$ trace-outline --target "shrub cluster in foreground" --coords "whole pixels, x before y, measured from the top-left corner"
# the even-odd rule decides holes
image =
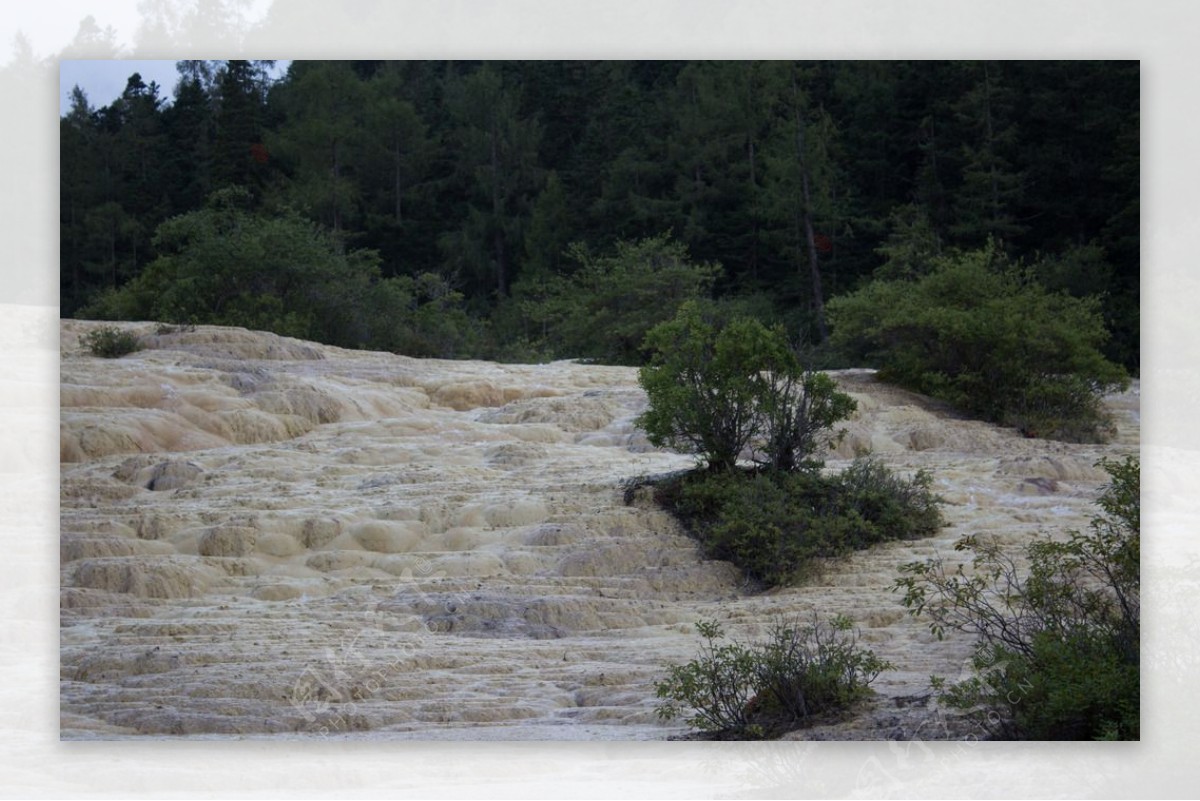
[[[943,522],[927,472],[905,480],[875,460],[861,458],[839,474],[823,475],[819,452],[840,439],[833,426],[854,412],[856,401],[838,390],[829,376],[806,369],[780,328],[768,328],[752,318],[720,319],[713,309],[686,302],[674,319],[654,327],[645,338],[652,359],[638,374],[650,404],[638,421],[652,442],[696,454],[701,463],[695,470],[654,481],[655,500],[681,520],[709,557],[733,562],[753,581],[772,587],[799,580],[816,559],[836,556],[886,540],[930,536]],[[718,736],[741,739],[771,737],[825,714],[846,709],[870,693],[868,685],[889,664],[857,647],[850,620],[840,617],[828,624],[775,623],[768,642],[752,645],[724,641],[720,625],[703,621],[697,626],[705,642],[698,660],[670,667],[667,678],[656,685],[660,715],[667,719],[687,715],[689,724]]]
[[[713,735],[729,739],[758,739],[778,735],[825,715],[847,709],[870,694],[869,685],[883,670],[893,667],[869,650],[859,649],[851,621],[841,615],[828,623],[775,620],[766,642],[746,644],[725,640],[721,625],[711,620],[695,624],[704,641],[697,659],[670,668],[666,678],[655,684],[659,715],[664,721],[684,716],[687,724]]]
[[[697,454],[711,472],[733,471],[744,456],[765,468],[782,471],[805,469],[821,464],[815,456],[823,447],[835,445],[840,435],[832,427],[855,411],[856,401],[838,390],[829,376],[808,369],[780,326],[769,328],[750,316],[724,319],[717,308],[690,301],[682,305],[674,318],[652,328],[645,337],[645,347],[650,353],[649,362],[639,370],[639,382],[647,394],[649,406],[637,421],[652,444]]]
[[[876,460],[860,459],[838,475],[823,476],[820,451],[836,443],[841,436],[833,427],[856,409],[855,400],[839,390],[828,375],[807,369],[780,327],[768,328],[752,318],[722,319],[713,309],[686,302],[674,318],[651,329],[645,340],[652,357],[638,377],[648,396],[648,409],[637,419],[652,443],[695,453],[705,467],[656,483],[656,500],[680,519],[711,558],[728,560],[742,568],[750,579],[772,586],[798,579],[812,559],[836,556],[886,540],[930,536],[943,522],[928,474],[920,471],[913,479],[901,479]]]
[[[1120,462],[1101,461],[1112,480],[1098,501],[1101,510],[1085,532],[1071,531],[1066,542],[1040,537],[1024,548],[1029,567],[1022,569],[995,543],[971,536],[961,539],[955,549],[972,553],[970,568],[947,569],[941,558],[905,565],[895,587],[904,591],[903,601],[913,614],[928,617],[931,630],[940,637],[949,628],[977,634],[972,676],[953,684],[935,676],[933,683],[945,703],[968,712],[995,738],[1037,740],[1140,739],[1140,463],[1129,456]]]

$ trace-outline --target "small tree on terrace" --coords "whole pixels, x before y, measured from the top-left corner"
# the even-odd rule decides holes
[[[832,437],[831,426],[854,411],[854,399],[838,391],[829,376],[804,370],[780,327],[770,329],[751,318],[736,318],[723,325],[703,312],[696,302],[683,304],[675,318],[652,329],[646,337],[646,348],[652,352],[650,363],[640,369],[639,380],[648,395],[649,407],[637,420],[654,445],[700,454],[711,472],[733,470],[741,454],[748,450],[755,461],[770,468],[787,471],[814,464],[808,457]]]

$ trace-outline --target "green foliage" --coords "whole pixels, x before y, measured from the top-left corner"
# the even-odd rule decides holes
[[[298,66],[291,79],[277,93],[276,101],[285,121],[268,141],[271,153],[290,167],[291,179],[285,188],[288,203],[304,210],[314,219],[337,233],[355,223],[360,212],[361,191],[353,176],[352,165],[360,156],[366,88],[354,73],[348,62],[305,62]]]
[[[834,478],[821,476],[820,448],[835,445],[842,435],[832,427],[855,411],[855,400],[838,390],[830,376],[805,370],[779,327],[771,329],[748,317],[721,321],[712,311],[688,302],[672,320],[653,329],[645,339],[653,357],[638,375],[649,405],[637,420],[653,444],[698,453],[708,467],[661,484],[657,499],[683,521],[712,558],[730,560],[744,570],[750,579],[770,585],[786,584],[800,577],[815,558],[836,556],[883,540],[928,536],[940,526],[941,518],[928,474],[920,472],[911,481],[901,480],[876,461],[860,460]],[[740,471],[737,463],[744,454],[760,466],[754,471]]]
[[[876,249],[876,254],[885,260],[874,272],[874,278],[883,280],[914,279],[927,273],[933,260],[941,250],[939,238],[925,209],[919,205],[909,203],[894,208],[888,218],[889,233],[884,241]]]
[[[927,255],[980,246],[989,235],[1002,237],[1011,256],[1048,262],[1037,274],[1048,289],[1099,296],[1111,338],[1105,354],[1134,370],[1139,360],[1139,64],[1135,61],[913,62],[661,61],[293,61],[279,80],[267,79],[268,61],[183,61],[171,102],[136,75],[112,103],[94,109],[80,92],[60,123],[60,293],[63,317],[136,279],[168,251],[151,239],[165,221],[202,210],[214,188],[249,186],[248,213],[268,218],[289,207],[335,234],[341,248],[377,252],[383,277],[443,274],[463,296],[463,308],[491,325],[472,355],[525,353],[639,363],[640,332],[623,332],[622,316],[645,305],[633,287],[655,283],[637,270],[578,303],[566,243],[583,242],[597,253],[615,239],[635,242],[671,230],[695,263],[724,265],[719,281],[705,283],[698,295],[767,297],[770,308],[754,314],[822,339],[823,301],[844,294],[883,265],[886,278],[915,277],[927,273]],[[306,312],[254,302],[239,312],[246,320],[273,319],[292,331],[313,325]],[[672,316],[681,299],[664,293],[661,314],[641,329]]]
[[[745,645],[734,641],[724,642],[724,632],[716,621],[698,621],[696,627],[704,641],[698,658],[686,664],[669,666],[667,677],[655,684],[659,716],[666,721],[683,716],[690,726],[728,739],[765,739],[812,722],[814,718],[846,710],[870,694],[869,686],[881,672],[894,667],[869,650],[859,649],[851,620],[840,616],[828,623],[775,620],[766,642]]]
[[[114,326],[102,326],[85,334],[80,337],[80,343],[94,355],[103,358],[118,358],[127,354],[140,350],[142,347],[137,336],[131,332],[122,330]]]
[[[652,352],[651,361],[639,371],[639,382],[648,395],[649,408],[636,420],[654,445],[698,453],[707,463],[710,470],[729,470],[735,467],[740,455],[762,431],[763,419],[760,409],[767,395],[762,373],[778,371],[787,375],[796,374],[792,356],[782,335],[750,319],[737,319],[721,327],[706,317],[697,303],[685,304],[674,319],[652,329],[646,337],[646,348]]]
[[[447,136],[455,151],[453,180],[468,202],[457,212],[462,224],[438,238],[449,269],[457,271],[480,291],[494,290],[500,298],[508,294],[515,271],[512,264],[522,249],[519,243],[532,205],[530,199],[541,183],[537,157],[543,129],[537,119],[521,115],[519,89],[491,64],[487,64],[463,78],[449,74],[445,82],[445,105],[454,126]]]
[[[525,260],[522,270],[528,276],[543,279],[564,272],[570,233],[570,218],[564,186],[557,173],[552,171],[547,177],[545,185],[533,204],[527,233],[525,237]]]
[[[948,704],[972,712],[992,734],[1008,739],[1139,739],[1140,646],[1140,464],[1134,456],[1118,462],[1100,462],[1112,479],[1098,501],[1101,510],[1085,532],[1071,531],[1066,541],[1039,538],[1025,548],[1026,572],[995,543],[968,536],[956,544],[956,550],[971,552],[971,571],[961,565],[949,572],[941,559],[904,565],[894,588],[905,591],[903,601],[913,615],[926,615],[931,629],[940,639],[949,628],[975,634],[979,640],[971,663],[975,674],[953,685],[939,679],[934,684]]]
[[[619,241],[609,255],[596,255],[579,243],[571,246],[567,255],[578,265],[572,274],[557,277],[540,272],[514,289],[514,295],[533,331],[561,357],[590,359],[608,364],[635,364],[641,361],[640,349],[648,331],[671,317],[684,302],[707,296],[721,270],[717,265],[692,263],[683,245],[664,235],[631,242]]]
[[[914,539],[933,535],[943,523],[938,498],[931,490],[931,476],[922,470],[910,479],[901,478],[873,459],[858,459],[841,473],[823,477],[819,471],[691,473],[659,486],[656,497],[699,540],[707,556],[733,562],[752,580],[767,586],[787,585],[803,578],[818,559],[835,557],[885,541]]]
[[[797,362],[756,377],[763,383],[764,392],[759,402],[759,412],[766,441],[762,444],[763,462],[772,470],[789,471],[806,466],[812,461],[811,457],[824,446],[835,447],[844,434],[844,430],[834,433],[833,426],[851,415],[858,406],[852,397],[837,390],[835,382],[826,374],[797,369]]]
[[[1103,441],[1112,425],[1100,402],[1102,394],[1126,387],[1129,381],[1123,369],[1105,359],[1099,349],[1107,335],[1095,300],[1048,292],[1025,271],[1010,263],[994,242],[979,250],[935,258],[929,273],[914,280],[879,280],[829,303],[835,347],[878,366],[881,378],[947,401],[983,419],[1018,428],[1027,435],[1074,441]]]
[[[348,347],[364,347],[397,351],[416,356],[454,357],[478,349],[479,326],[465,314],[462,296],[437,274],[380,278],[377,255],[370,251],[346,251],[336,238],[292,212],[265,218],[244,209],[250,197],[244,189],[232,188],[213,193],[206,209],[171,219],[160,226],[155,239],[163,254],[131,283],[100,296],[80,313],[103,319],[155,319],[171,322],[239,326]]]
[[[96,316],[240,326],[344,345],[356,343],[356,306],[377,272],[375,255],[364,252],[343,253],[334,239],[313,224],[293,213],[267,218],[246,210],[251,198],[245,189],[229,188],[213,193],[204,209],[164,221],[154,236],[161,255],[135,279],[82,312]]]
[[[732,470],[745,450],[756,461],[779,471],[805,467],[821,446],[835,444],[832,426],[850,415],[857,406],[851,397],[839,391],[829,376],[805,370],[780,327],[769,329],[754,319],[740,317],[721,322],[710,306],[707,312],[695,303],[684,303],[674,319],[653,328],[646,337],[646,349],[651,352],[650,363],[640,368],[639,382],[648,395],[649,407],[637,420],[653,444],[699,454],[713,471]]]
[[[482,335],[479,324],[469,316],[463,307],[463,295],[452,288],[443,276],[427,273],[416,277],[400,276],[384,279],[375,284],[365,298],[364,316],[369,326],[369,333],[366,342],[371,348],[391,351],[417,357],[450,358],[476,352]]]

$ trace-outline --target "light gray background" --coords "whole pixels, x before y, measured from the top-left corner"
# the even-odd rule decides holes
[[[0,28],[6,44],[21,27],[32,43],[34,62],[8,64],[0,81],[0,219],[4,245],[0,276],[0,598],[0,796],[32,798],[525,797],[1103,797],[1192,796],[1200,774],[1193,744],[1200,739],[1200,693],[1195,692],[1200,635],[1195,615],[1198,575],[1185,569],[1199,548],[1200,465],[1197,230],[1200,219],[1195,79],[1200,73],[1200,48],[1193,41],[1200,4],[1168,1],[1036,0],[881,0],[765,1],[627,0],[355,0],[275,0],[271,33],[250,33],[245,44],[231,44],[231,32],[208,35],[184,28],[172,40],[136,38],[136,27],[153,8],[184,4],[173,0],[64,0],[7,7]],[[1146,517],[1143,742],[1137,744],[847,743],[726,744],[174,742],[58,743],[57,189],[58,58],[88,12],[103,26],[112,24],[125,57],[390,58],[1131,58],[1143,61],[1143,457]],[[260,19],[267,2],[243,3],[243,23]],[[84,50],[71,57],[104,57],[107,53]]]

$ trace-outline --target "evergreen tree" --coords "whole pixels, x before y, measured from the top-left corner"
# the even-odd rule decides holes
[[[284,119],[275,136],[270,138],[272,152],[291,166],[291,178],[283,197],[337,234],[357,225],[361,215],[360,189],[357,183],[362,146],[365,87],[348,62],[294,62],[287,85],[278,93]]]
[[[166,187],[171,201],[171,210],[177,213],[197,209],[211,190],[214,137],[214,123],[210,98],[200,77],[181,74],[174,96],[174,102],[162,112],[162,126],[166,139],[166,162],[164,166]]]
[[[679,65],[655,63],[652,70],[635,62],[604,62],[595,66],[596,102],[580,147],[581,157],[594,163],[584,190],[595,192],[589,213],[588,239],[599,243],[653,236],[670,227],[671,223],[659,216],[659,199],[670,196],[674,183],[666,157],[666,142],[671,123],[656,97],[667,85],[673,85]]]
[[[1012,93],[1005,84],[999,65],[991,61],[963,66],[975,81],[954,108],[963,132],[961,183],[957,191],[955,206],[956,220],[952,230],[961,243],[978,246],[990,237],[1005,241],[1016,239],[1025,227],[1016,217],[1015,210],[1022,192],[1023,176],[1012,160],[1018,132],[1011,118]]]
[[[812,328],[819,344],[828,338],[824,309],[825,296],[820,253],[831,249],[831,235],[817,229],[818,221],[825,230],[832,230],[838,216],[835,204],[836,169],[830,152],[836,132],[828,113],[821,107],[812,107],[806,85],[813,72],[799,65],[782,62],[774,66],[772,87],[779,111],[772,126],[767,152],[767,214],[772,226],[771,234],[776,247],[793,266],[798,285],[807,284],[806,299]]]
[[[385,274],[394,275],[414,268],[416,264],[434,265],[435,255],[424,244],[432,214],[426,209],[431,161],[435,155],[427,124],[421,117],[414,104],[408,78],[396,65],[388,63],[380,66],[364,86],[364,112],[362,138],[362,168],[357,180],[361,189],[364,208],[363,234],[366,240],[381,252]]]
[[[93,119],[93,111],[84,92],[78,85],[72,88],[70,112],[60,120],[60,301],[63,315],[69,316],[84,300],[92,289],[85,278],[84,263],[87,258],[85,218],[87,211],[95,202],[97,167],[92,161],[94,154],[94,141],[97,135]]]
[[[464,77],[448,76],[446,88],[447,106],[455,125],[451,138],[460,151],[455,178],[468,197],[459,229],[442,238],[449,266],[471,283],[477,292],[489,288],[504,297],[514,277],[516,256],[521,253],[524,222],[533,196],[539,185],[538,149],[542,128],[536,120],[520,117],[518,92],[505,85],[499,72],[488,65]]]
[[[548,174],[545,185],[533,205],[527,233],[525,239],[525,257],[522,274],[544,279],[549,276],[562,274],[566,270],[567,250],[571,233],[570,218],[565,191],[557,172],[552,171]]]
[[[263,147],[264,89],[259,68],[254,62],[242,60],[230,60],[220,70],[215,83],[216,94],[215,134],[212,185],[216,187],[236,185],[260,189],[265,179],[265,160],[268,154]]]

